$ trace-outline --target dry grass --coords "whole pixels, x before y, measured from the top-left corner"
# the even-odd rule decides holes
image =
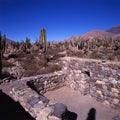
[[[8,61],[3,59],[2,62],[2,67],[13,67],[15,65],[12,63],[8,62]]]
[[[59,50],[54,50],[54,52],[52,52],[52,48],[49,52],[49,55],[53,56],[52,59],[47,58],[49,59],[49,63],[48,61],[45,57],[44,54],[40,54],[40,55],[37,53],[26,54],[26,57],[25,55],[21,55],[24,56],[20,58],[20,57],[16,59],[21,63],[21,64],[25,70],[24,76],[31,76],[41,74],[45,74],[57,71],[61,69],[61,66],[59,64],[55,64],[58,60],[60,56],[59,56],[57,52],[59,52]],[[20,54],[19,56],[21,56]],[[49,64],[50,63],[52,64]]]

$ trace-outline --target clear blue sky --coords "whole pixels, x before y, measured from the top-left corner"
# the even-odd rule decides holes
[[[35,41],[39,37],[40,31],[40,29],[44,27],[46,29],[47,35],[47,40],[55,40],[55,41],[64,39],[74,35],[77,36],[82,34],[91,30],[100,29],[105,30],[113,26],[120,25],[120,0],[0,0],[0,31],[4,34],[6,34],[8,38],[15,40],[25,40],[26,37],[30,37],[31,41]]]

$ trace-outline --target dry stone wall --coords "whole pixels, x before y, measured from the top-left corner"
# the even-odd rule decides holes
[[[37,120],[63,120],[62,115],[66,113],[68,114],[67,106],[60,103],[57,103],[47,99],[46,97],[41,94],[43,94],[48,91],[56,89],[63,86],[67,86],[75,90],[79,90],[82,95],[90,94],[93,97],[97,100],[98,100],[119,110],[120,110],[120,64],[110,63],[111,62],[108,63],[104,61],[89,60],[74,58],[69,58],[67,57],[62,59],[63,64],[62,65],[62,70],[60,71],[48,74],[35,76],[28,77],[24,77],[21,79],[16,81],[12,81],[8,83],[3,83],[8,86],[9,86],[7,92],[10,91],[10,95],[15,101],[19,101],[20,103],[25,109],[27,111]],[[75,119],[73,120],[76,120],[77,115],[74,112]],[[68,120],[72,120],[70,119],[69,118],[70,114],[69,116],[65,116]]]
[[[65,86],[66,74],[61,71],[53,73],[52,73],[41,76],[39,76],[35,78],[34,77],[28,78],[30,80],[27,82],[28,86],[29,86],[40,94],[42,94],[48,91],[60,88],[61,87]]]
[[[80,94],[89,94],[97,100],[98,100],[115,108],[120,110],[120,64],[110,63],[110,62],[108,63],[104,61],[87,61],[69,58],[63,60],[64,65],[64,69],[66,69],[69,74],[68,73],[66,84],[67,86],[73,89],[78,90],[82,93]]]
[[[56,103],[49,100],[45,97],[42,95],[37,94],[36,92],[31,89],[25,84],[21,82],[20,81],[19,85],[16,86],[16,85],[12,87],[12,89],[10,91],[12,97],[15,101],[19,101],[20,103],[26,111],[28,111],[31,116],[32,116],[37,120],[59,120],[61,119],[57,117],[52,114],[54,112],[54,108]]]
[[[90,60],[78,59],[67,57],[66,57],[62,59],[63,62],[62,67],[63,65],[62,71],[60,71],[56,73],[52,73],[48,75],[44,75],[44,77],[40,77],[35,79],[29,77],[29,80],[28,85],[39,93],[45,93],[46,91],[53,90],[57,88],[59,88],[63,86],[67,86],[75,90],[79,90],[82,95],[90,94],[93,97],[97,100],[98,100],[104,103],[105,104],[109,105],[112,107],[120,110],[120,66],[119,62],[118,64],[110,62],[107,62],[98,60]]]
[[[17,102],[19,102],[26,111],[30,113],[29,114],[37,120],[63,120],[65,117],[68,120],[72,120],[70,119],[69,119],[70,115],[75,116],[75,118],[73,120],[76,120],[77,116],[77,114],[69,111],[67,108],[67,106],[61,103],[58,103],[54,101],[52,101],[45,97],[42,93],[46,92],[48,90],[52,90],[56,88],[61,87],[65,85],[65,75],[60,71],[58,72],[56,72],[48,74],[35,76],[27,77],[25,77],[19,80],[15,81],[11,81],[8,83],[3,83],[3,91],[7,91],[5,92]],[[33,86],[31,86],[27,85],[28,83]],[[34,87],[34,90],[30,88]],[[4,88],[6,87],[7,89]],[[37,91],[34,91],[35,90]]]

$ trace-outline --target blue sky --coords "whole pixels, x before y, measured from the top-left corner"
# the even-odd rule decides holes
[[[77,36],[89,31],[98,29],[105,30],[113,26],[115,26],[120,25],[120,0],[0,0],[0,31],[4,34],[6,34],[8,38],[18,41],[23,40],[27,37],[29,37],[33,43],[37,38],[39,38],[40,33],[40,29],[44,27],[46,29],[47,35],[47,40],[52,41],[63,40],[74,35]]]

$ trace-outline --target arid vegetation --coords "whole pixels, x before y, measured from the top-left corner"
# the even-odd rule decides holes
[[[46,35],[46,30],[43,28],[40,32],[40,40],[38,40],[33,44],[31,44],[31,42],[29,38],[27,36],[25,41],[18,42],[12,41],[7,39],[5,35],[0,35],[0,69],[0,74],[2,77],[2,72],[5,73],[10,74],[12,73],[9,72],[13,70],[12,74],[16,72],[16,68],[18,70],[15,76],[19,74],[20,78],[22,76],[30,76],[35,75],[48,73],[60,70],[61,68],[61,64],[59,59],[60,57],[69,56],[83,58],[96,59],[107,60],[116,61],[120,61],[120,37],[118,36],[114,38],[110,37],[96,38],[88,39],[84,39],[84,37],[78,37],[73,39],[75,40],[68,40],[57,42],[47,42]],[[16,67],[15,71],[14,69],[14,67]],[[20,70],[19,72],[19,68],[23,70]]]

